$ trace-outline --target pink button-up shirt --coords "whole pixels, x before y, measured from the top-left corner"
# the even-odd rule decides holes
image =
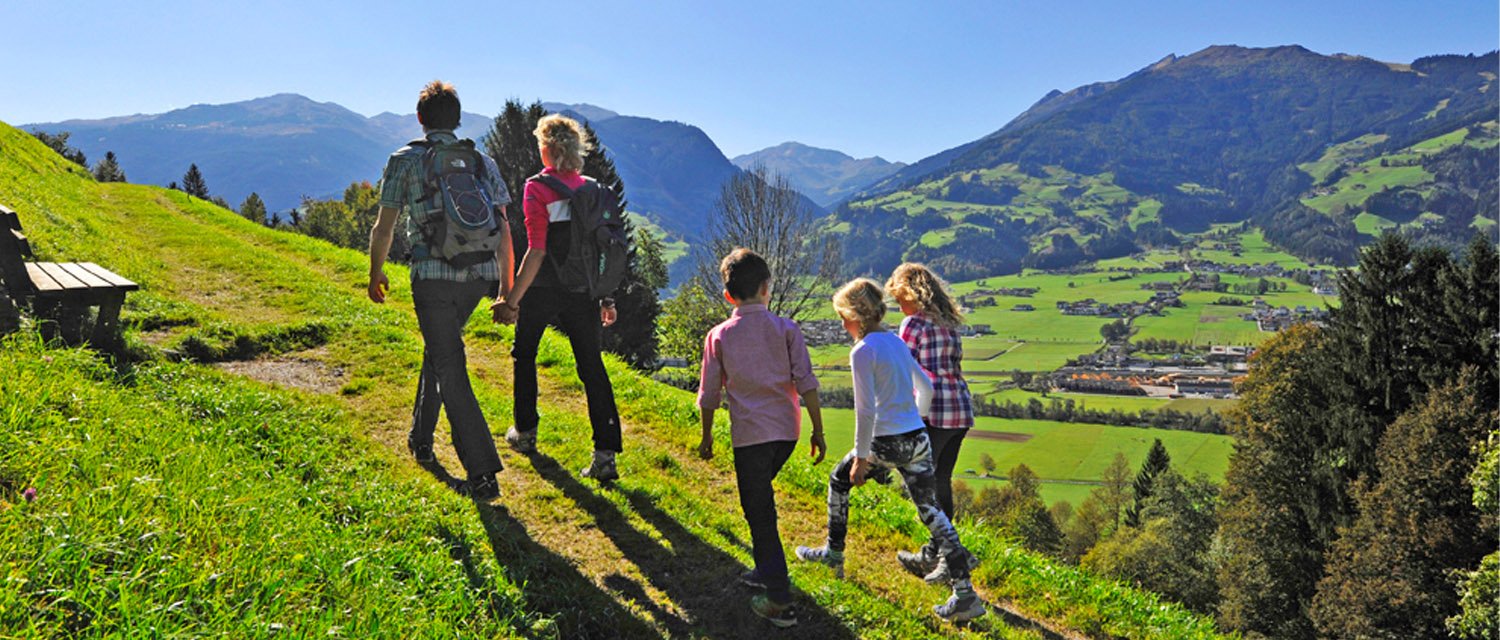
[[[737,448],[775,441],[799,440],[802,414],[798,396],[818,387],[802,333],[795,323],[772,314],[764,304],[738,306],[729,319],[710,330],[705,340],[698,401],[699,409],[718,409],[723,389],[728,390],[732,445]]]

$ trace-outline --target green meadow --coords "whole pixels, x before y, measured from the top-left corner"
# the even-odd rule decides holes
[[[750,564],[747,529],[737,507],[726,416],[715,423],[716,458],[696,458],[699,427],[691,395],[652,381],[608,359],[626,428],[621,481],[603,487],[576,477],[589,455],[587,418],[566,340],[549,333],[541,345],[541,453],[522,456],[502,447],[501,500],[476,504],[448,490],[459,468],[439,424],[439,464],[420,466],[403,449],[421,349],[404,268],[388,267],[393,292],[384,306],[365,300],[366,256],[303,236],[263,227],[183,193],[144,185],[99,184],[22,132],[0,124],[0,202],[18,211],[40,260],[95,261],[143,285],[125,303],[125,357],[112,362],[82,350],[41,345],[28,328],[0,346],[0,581],[0,635],[28,637],[764,637],[768,627],[753,616],[733,578]],[[890,556],[926,536],[910,507],[893,490],[876,488],[858,495],[848,579],[835,579],[823,566],[792,566],[801,623],[788,638],[1040,638],[1039,631],[995,615],[959,630],[929,613],[946,593],[903,574]],[[987,600],[1071,633],[1117,637],[1216,637],[1212,622],[1143,591],[1022,551],[998,531],[963,523],[967,542],[984,561],[974,580]],[[510,328],[493,325],[476,309],[465,335],[477,394],[498,440],[510,415]],[[783,536],[788,545],[817,543],[826,528],[823,503],[830,460],[811,465],[802,448],[777,481]],[[1074,475],[1090,474],[1096,456],[1079,448]],[[316,382],[275,373],[291,367]]]
[[[1067,501],[1076,506],[1092,491],[1117,452],[1125,455],[1134,469],[1140,466],[1155,439],[1161,439],[1172,458],[1172,467],[1189,476],[1200,472],[1217,481],[1222,481],[1234,441],[1227,436],[1180,431],[1032,420],[1016,420],[981,417],[964,441],[956,469],[956,479],[964,480],[977,490],[985,483],[1003,481],[986,477],[979,458],[988,453],[996,462],[996,475],[1003,476],[1016,465],[1025,464],[1037,473],[1042,482],[1041,491],[1045,503]],[[852,410],[824,409],[829,447],[833,455],[841,455],[853,447],[854,417]]]

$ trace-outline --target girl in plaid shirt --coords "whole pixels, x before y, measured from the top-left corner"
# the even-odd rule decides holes
[[[951,480],[963,439],[974,423],[971,395],[962,374],[962,344],[957,328],[963,324],[963,318],[942,280],[923,264],[904,263],[897,267],[885,285],[886,292],[896,300],[905,317],[900,326],[899,335],[934,385],[934,394],[927,420],[927,427],[936,469],[937,492],[940,506],[949,519],[954,518]],[[905,568],[916,575],[929,575],[938,565],[937,551],[930,543],[917,552],[899,552],[898,557]]]

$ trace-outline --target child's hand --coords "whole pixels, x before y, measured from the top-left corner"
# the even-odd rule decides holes
[[[871,465],[866,459],[855,457],[852,463],[850,471],[850,481],[852,485],[857,486],[864,484]]]
[[[824,459],[826,454],[826,443],[823,433],[814,433],[811,437],[810,442],[811,446],[810,455],[815,458],[813,465],[821,463]]]
[[[713,442],[711,438],[706,437],[702,439],[698,448],[698,452],[701,459],[706,460],[710,460],[714,457],[713,450]]]

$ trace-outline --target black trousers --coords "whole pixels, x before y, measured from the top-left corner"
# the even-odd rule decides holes
[[[734,448],[734,463],[741,505],[751,533],[755,569],[766,586],[768,598],[779,604],[791,601],[789,578],[784,551],[779,534],[778,519],[772,482],[794,450],[797,441],[775,441]]]
[[[519,432],[533,432],[538,428],[539,416],[536,408],[538,395],[536,363],[539,343],[546,327],[552,325],[560,329],[570,340],[579,377],[584,386],[593,434],[594,449],[617,452],[622,450],[620,422],[611,383],[601,357],[601,328],[598,304],[586,295],[549,287],[533,287],[523,299],[517,320],[512,355],[514,363],[514,421]]]
[[[467,369],[463,330],[479,301],[495,286],[491,281],[456,282],[443,280],[415,280],[412,284],[414,305],[424,343],[423,362],[417,389],[410,440],[415,444],[431,444],[440,409],[445,410],[449,420],[453,445],[469,477],[474,478],[499,471],[502,467],[491,433],[473,391]]]
[[[952,491],[952,477],[960,450],[968,429],[943,429],[928,427],[927,431],[931,442],[935,467],[936,490],[938,501],[944,513],[952,521],[954,514]]]

